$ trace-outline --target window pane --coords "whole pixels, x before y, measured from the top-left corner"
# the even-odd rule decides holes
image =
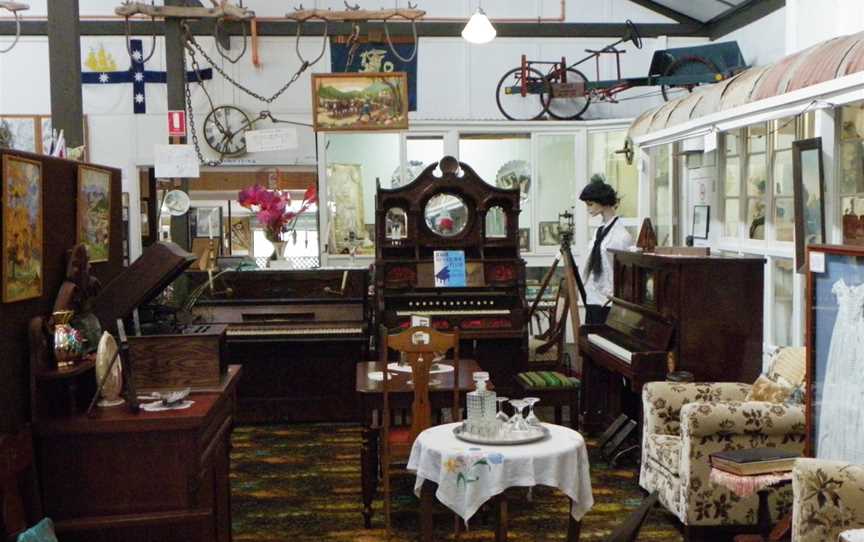
[[[764,152],[766,149],[766,126],[763,122],[759,124],[747,127],[748,141],[748,152],[754,153],[755,152]]]
[[[626,131],[617,131],[615,132],[595,132],[589,133],[588,140],[589,179],[596,174],[602,175],[606,181],[617,191],[621,200],[618,209],[618,214],[624,218],[636,218],[638,202],[638,176],[635,164],[627,164],[623,154],[614,152],[624,147]]]
[[[740,130],[732,130],[724,134],[725,144],[725,151],[727,156],[734,155],[738,155],[740,152]]]
[[[748,237],[752,239],[764,240],[765,236],[764,232],[765,228],[765,205],[763,199],[751,198],[747,198],[747,213]]]
[[[775,209],[774,220],[775,238],[779,241],[788,241],[790,242],[794,240],[794,207],[793,198],[789,197],[775,198]]]
[[[841,136],[841,140],[856,140],[864,138],[864,106],[860,105],[847,105],[842,107]]]
[[[774,150],[791,149],[792,143],[796,138],[796,122],[794,117],[777,119],[770,123],[774,132]]]
[[[774,262],[774,303],[773,310],[774,332],[773,343],[778,346],[791,346],[793,341],[793,280],[794,276],[792,259],[776,258]]]
[[[521,211],[519,219],[520,227],[527,227],[532,223],[531,208],[528,202],[533,192],[531,185],[531,142],[529,134],[462,134],[459,143],[459,159],[469,165],[483,180],[492,185],[507,188],[519,187],[522,193]]]
[[[725,199],[725,215],[724,219],[725,229],[725,235],[731,237],[738,237],[739,215],[739,200],[735,197],[734,199]]]
[[[538,170],[537,210],[540,233],[539,244],[546,246],[557,246],[557,229],[558,215],[572,206],[574,202],[573,198],[575,171],[575,136],[569,135],[537,136]]]
[[[774,195],[778,197],[785,196],[793,196],[792,150],[783,150],[774,153],[773,165]]]
[[[841,194],[852,194],[864,192],[864,153],[861,142],[856,141],[841,144],[840,149],[840,188]]]
[[[726,159],[725,168],[725,177],[724,192],[726,196],[735,196],[739,195],[740,189],[740,159],[736,157],[730,157]]]
[[[654,207],[655,215],[653,219],[657,235],[658,244],[668,246],[674,244],[673,195],[670,174],[669,146],[662,146],[652,149],[652,153],[654,165]]]
[[[394,171],[399,171],[400,143],[399,134],[331,134],[327,136],[326,165],[326,181],[327,201],[330,224],[326,241],[329,254],[349,254],[354,250],[357,254],[374,255],[374,245],[372,237],[374,230],[374,200],[376,192],[376,179],[380,179],[382,187],[389,187]]]
[[[842,214],[847,215],[847,214],[860,215],[864,214],[864,197],[849,197],[841,198],[841,204]]]
[[[438,136],[420,137],[412,137],[410,136],[406,138],[406,155],[407,161],[406,166],[405,177],[401,184],[406,184],[418,176],[426,166],[438,161],[444,156],[444,146],[443,137]],[[399,170],[394,172],[393,179],[398,178]],[[391,184],[391,187],[399,185],[397,184]]]
[[[747,169],[747,196],[755,196],[764,197],[766,193],[766,180],[767,176],[766,169],[766,158],[763,153],[758,155],[751,155],[748,160]]]

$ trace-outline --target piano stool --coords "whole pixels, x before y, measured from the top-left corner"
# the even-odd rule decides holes
[[[575,430],[579,430],[579,410],[581,383],[579,378],[568,376],[558,371],[529,371],[518,373],[516,379],[516,385],[522,397],[536,397],[540,399],[539,405],[550,405],[554,407],[555,424],[563,425],[563,406],[569,407],[570,427]]]

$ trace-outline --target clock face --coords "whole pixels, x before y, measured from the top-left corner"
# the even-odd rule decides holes
[[[236,155],[246,153],[245,131],[252,125],[249,118],[241,109],[231,106],[220,106],[211,111],[206,118],[204,124],[204,136],[207,143],[211,148],[222,155]]]

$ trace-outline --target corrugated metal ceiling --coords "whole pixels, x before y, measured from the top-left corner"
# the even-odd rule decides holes
[[[722,16],[744,4],[748,4],[749,0],[652,0],[656,3],[692,18],[704,23],[708,22],[718,17]]]

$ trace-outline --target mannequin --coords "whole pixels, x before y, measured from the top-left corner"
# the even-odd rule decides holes
[[[589,253],[583,271],[583,280],[586,292],[586,324],[603,324],[609,311],[608,304],[613,293],[613,256],[608,249],[629,249],[633,244],[633,240],[617,216],[616,210],[619,200],[616,191],[599,176],[595,175],[582,191],[579,197],[586,205],[589,216],[602,216],[602,223],[589,245]]]

